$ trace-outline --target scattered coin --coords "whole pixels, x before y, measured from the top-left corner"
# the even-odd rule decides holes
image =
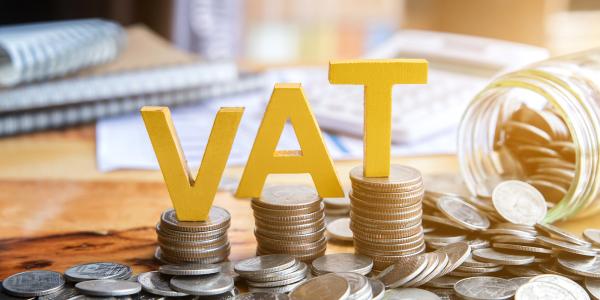
[[[589,293],[595,299],[600,299],[600,279],[590,278],[586,278],[584,284],[586,289]]]
[[[327,232],[329,237],[334,240],[345,241],[352,241],[353,237],[352,232],[350,228],[350,218],[341,218],[333,221],[327,225]]]
[[[599,246],[600,244],[600,229],[596,229],[588,228],[583,231],[583,237],[596,246]]]
[[[251,293],[246,293],[235,296],[232,300],[286,300],[290,298],[285,294],[278,293],[260,292],[249,292]]]
[[[141,285],[137,282],[133,282],[124,280],[104,279],[102,280],[94,280],[79,282],[75,286],[79,292],[85,295],[90,296],[126,296],[135,294],[141,291],[142,289]]]
[[[509,180],[498,184],[494,189],[492,195],[492,202],[497,211],[503,218],[512,223],[532,226],[542,221],[546,214],[547,208],[544,196],[536,189],[532,186],[524,182],[515,180]]]
[[[503,265],[526,265],[534,262],[535,258],[533,255],[523,255],[511,254],[497,251],[491,248],[487,248],[483,249],[477,249],[472,252],[473,257],[477,259],[482,261],[495,263]]]
[[[206,275],[220,272],[222,268],[221,265],[215,264],[184,264],[182,265],[164,265],[160,266],[158,271],[163,274],[177,276],[177,275],[190,276]]]
[[[366,275],[371,271],[373,264],[373,260],[366,256],[358,254],[346,253],[339,253],[335,254],[328,254],[316,259],[312,263],[312,269],[314,274],[319,275],[330,273],[353,272]]]
[[[350,294],[350,285],[346,279],[340,276],[331,273],[313,278],[296,287],[289,295],[290,299],[295,300],[339,300],[346,299]]]
[[[515,295],[515,300],[578,300],[575,296],[562,286],[548,282],[540,281],[532,281],[518,288]]]
[[[65,284],[65,281],[62,274],[55,272],[38,270],[40,271],[28,271],[15,274],[8,277],[2,282],[3,287],[6,292],[17,297],[31,297],[47,295],[62,289]]]
[[[234,280],[230,277],[219,273],[217,274],[199,276],[176,276],[170,279],[170,286],[173,290],[191,295],[204,296],[216,295],[224,293],[234,288]]]
[[[586,277],[596,278],[600,278],[600,259],[596,258],[592,260],[585,258],[570,256],[559,256],[557,259],[558,265],[565,270],[578,275]]]
[[[394,264],[388,267],[376,276],[376,279],[380,280],[388,288],[395,288],[403,285],[416,277],[426,268],[428,261],[425,255],[419,255],[417,256],[413,256],[401,259]]]
[[[171,279],[163,275],[157,271],[152,271],[150,272],[142,273],[137,276],[137,280],[142,286],[143,290],[152,294],[170,297],[178,297],[187,296],[187,294],[178,292],[171,289],[169,282]]]
[[[385,285],[380,281],[376,279],[369,278],[369,283],[371,287],[372,300],[379,300],[383,298],[384,297],[385,289]]]
[[[290,267],[296,263],[296,259],[290,255],[280,254],[273,254],[267,255],[259,256],[247,259],[239,262],[234,266],[234,270],[238,273],[243,274],[262,274],[281,270],[286,269]]]
[[[363,275],[357,273],[345,272],[340,273],[335,273],[335,275],[342,277],[347,280],[350,286],[350,290],[349,299],[356,300],[370,300],[372,296],[372,290],[368,279]]]
[[[441,298],[436,294],[426,290],[417,288],[396,288],[392,289],[386,290],[383,298],[385,300],[402,300],[406,299],[433,300],[441,300]]]
[[[577,283],[572,280],[567,278],[563,276],[552,274],[545,274],[543,275],[539,275],[534,277],[530,279],[530,282],[535,282],[539,281],[542,282],[546,282],[560,286],[566,290],[576,298],[574,299],[585,300],[590,300],[589,296],[585,289],[583,288]]]
[[[74,266],[65,271],[64,275],[67,280],[73,282],[78,282],[90,280],[109,279],[117,279],[126,280],[132,275],[132,269],[128,266],[121,264],[109,262],[96,262],[94,263],[87,263]]]
[[[489,228],[490,222],[486,216],[482,214],[474,207],[457,197],[443,196],[438,199],[437,206],[441,212],[453,221],[470,230],[483,230]]]
[[[512,298],[515,294],[517,287],[515,283],[505,279],[494,277],[482,276],[480,277],[472,277],[463,279],[457,282],[454,287],[455,292],[460,296],[466,299],[497,300]]]

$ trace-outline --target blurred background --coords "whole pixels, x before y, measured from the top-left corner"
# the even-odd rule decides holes
[[[455,152],[456,127],[467,104],[494,76],[549,57],[600,46],[600,2],[591,0],[379,0],[359,1],[323,0],[68,0],[32,1],[4,0],[0,2],[0,133],[3,140],[21,139],[35,133],[87,131],[95,146],[96,168],[101,171],[124,169],[156,169],[157,165],[139,114],[142,105],[167,105],[173,109],[174,121],[190,165],[198,166],[217,109],[222,106],[246,106],[246,112],[229,161],[229,165],[240,165],[245,162],[274,82],[301,82],[321,126],[329,150],[334,159],[356,159],[362,156],[362,88],[358,86],[333,86],[327,82],[327,62],[333,59],[410,57],[427,58],[430,62],[430,77],[428,86],[394,87],[393,155],[451,154]],[[292,128],[284,129],[279,148],[298,148]],[[430,116],[436,122],[424,122],[423,116]]]

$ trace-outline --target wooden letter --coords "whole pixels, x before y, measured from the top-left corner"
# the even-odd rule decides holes
[[[364,156],[363,166],[365,177],[388,177],[390,170],[390,161],[392,104],[391,100],[393,84],[423,84],[427,83],[428,64],[426,60],[418,59],[388,59],[384,60],[364,60],[334,61],[329,64],[329,82],[336,84],[359,84],[364,85]]]
[[[343,197],[344,193],[335,171],[316,120],[299,84],[276,84],[261,123],[250,155],[235,196],[242,198],[259,197],[268,174],[277,173],[309,173],[321,197]],[[301,149],[292,151],[277,151],[276,148],[285,124],[289,118],[296,134]]]
[[[207,219],[211,207],[229,155],[244,108],[221,108],[217,113],[199,170],[195,179],[191,178],[191,173],[186,162],[180,143],[173,125],[170,112],[167,107],[142,107],[141,112],[172,202],[179,221],[202,221]]]

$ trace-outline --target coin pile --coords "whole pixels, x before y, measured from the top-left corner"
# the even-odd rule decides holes
[[[257,255],[272,254],[288,254],[303,262],[309,262],[325,253],[327,242],[325,235],[325,223],[323,202],[314,188],[300,185],[281,185],[265,187],[260,198],[254,198],[251,203],[255,219],[255,234],[257,241]]]
[[[307,265],[290,255],[282,254],[270,254],[251,258],[238,262],[234,267],[235,272],[239,274],[241,278],[245,279],[250,291],[254,292],[287,293],[291,291],[305,280],[309,274],[309,270]]]
[[[424,193],[424,188],[420,172],[411,167],[396,165],[392,165],[389,178],[368,178],[363,176],[363,170],[361,166],[353,168],[350,172],[350,177],[352,184],[352,190],[349,196],[351,201],[350,227],[352,231],[356,253],[371,257],[374,262],[373,270],[380,271],[401,259],[421,253],[425,250],[423,230],[421,225],[422,213],[422,200]]]
[[[575,147],[566,124],[562,118],[553,110],[549,108],[538,110],[533,109],[523,104],[514,111],[510,112],[502,112],[499,118],[499,124],[495,134],[494,147],[495,153],[494,166],[498,173],[506,177],[522,178],[541,192],[548,201],[555,203],[559,202],[566,194],[575,176]]]
[[[334,218],[345,217],[349,215],[350,209],[350,202],[349,198],[346,197],[342,198],[324,198],[323,201],[325,205],[325,212],[326,216]]]
[[[195,222],[179,221],[176,216],[175,210],[170,209],[162,213],[160,222],[156,225],[156,229],[159,245],[156,250],[155,254],[155,258],[160,261],[167,264],[192,263],[215,263],[223,261],[227,258],[230,252],[230,244],[228,238],[227,231],[230,225],[230,214],[223,208],[216,206],[212,206],[207,221]]]
[[[346,253],[337,253],[335,254],[328,254],[314,260],[311,265],[312,274],[316,276],[323,275],[329,273],[345,273],[350,272],[365,275],[369,274],[373,267],[373,260],[366,256],[358,254]]]

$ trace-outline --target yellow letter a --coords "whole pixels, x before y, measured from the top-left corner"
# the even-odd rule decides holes
[[[324,144],[323,138],[313,114],[299,84],[276,84],[266,110],[237,191],[236,196],[242,198],[259,197],[268,174],[275,173],[309,173],[312,178],[321,197],[343,197],[344,193],[342,189],[338,178],[333,167],[333,163]],[[289,118],[296,134],[301,150],[297,151],[277,151],[276,148],[285,124]]]
[[[167,107],[142,107],[141,112],[143,118],[173,204],[178,220],[183,221],[202,221],[207,219],[211,207],[237,131],[239,123],[243,113],[244,108],[221,108],[216,116],[200,167],[195,180],[191,178],[191,174],[189,170]]]

